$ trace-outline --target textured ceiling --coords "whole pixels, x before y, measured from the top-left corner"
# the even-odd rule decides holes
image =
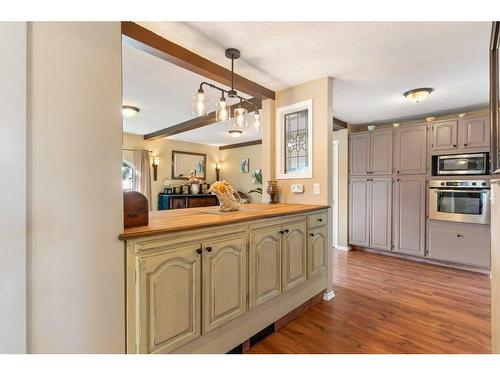
[[[491,22],[259,22],[142,22],[143,26],[219,64],[227,66],[228,62],[224,55],[224,48],[233,47],[241,50],[243,57],[236,62],[236,72],[274,90],[278,90],[324,76],[334,77],[333,107],[335,116],[350,123],[382,122],[448,112],[458,109],[471,109],[486,105],[488,98],[488,48]],[[435,92],[424,102],[419,104],[408,103],[401,94],[410,89],[423,86],[435,88]]]

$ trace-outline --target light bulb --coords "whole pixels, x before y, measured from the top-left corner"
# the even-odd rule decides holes
[[[203,116],[207,114],[208,108],[208,101],[207,97],[202,89],[199,89],[196,94],[193,95],[193,113],[199,116]]]
[[[262,130],[261,128],[260,115],[258,111],[255,111],[252,117],[252,128],[257,131],[261,131]]]
[[[216,119],[218,122],[222,122],[226,121],[230,119],[230,111],[226,101],[224,97],[222,97],[216,106]]]
[[[234,110],[235,126],[241,128],[246,127],[247,123],[246,119],[247,109],[240,107],[239,107]]]

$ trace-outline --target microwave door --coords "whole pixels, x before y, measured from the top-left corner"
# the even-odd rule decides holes
[[[484,155],[453,155],[449,156],[443,156],[439,157],[438,164],[438,175],[463,175],[482,174],[486,173],[485,164],[485,159]]]

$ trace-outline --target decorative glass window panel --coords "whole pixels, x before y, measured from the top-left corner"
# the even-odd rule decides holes
[[[285,143],[284,147],[285,153],[285,162],[284,167],[285,173],[302,173],[307,171],[309,165],[308,154],[308,109],[284,115],[284,128],[285,134],[284,139]]]
[[[312,178],[313,155],[312,151],[313,147],[312,140],[313,133],[312,120],[312,100],[311,99],[281,107],[276,109],[276,127],[275,131],[276,145],[276,179],[289,179]]]

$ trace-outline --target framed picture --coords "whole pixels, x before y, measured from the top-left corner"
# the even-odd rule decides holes
[[[252,172],[252,184],[262,184],[262,169],[253,169]]]
[[[312,111],[313,107],[312,99],[310,99],[283,107],[277,108],[276,113],[275,133],[276,139],[276,178],[281,179],[312,178],[313,172],[313,149],[312,139],[313,135],[313,115]]]
[[[240,163],[240,169],[241,173],[249,173],[249,160],[247,157],[246,159],[242,159]]]

